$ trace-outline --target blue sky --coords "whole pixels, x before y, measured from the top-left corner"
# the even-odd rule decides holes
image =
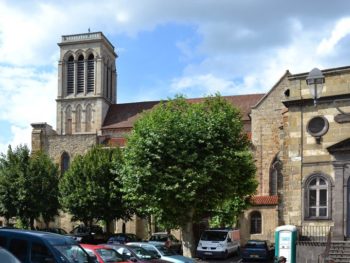
[[[117,103],[165,99],[180,93],[190,98],[203,96],[219,92],[223,95],[231,95],[267,92],[287,70],[296,73],[306,72],[315,67],[323,69],[350,65],[350,0],[321,1],[241,0],[98,0],[60,0],[24,0],[14,1],[0,0],[0,152],[5,152],[9,144],[14,147],[20,144],[27,144],[30,148],[31,122],[47,122],[55,128],[56,111],[58,46],[62,35],[86,33],[90,27],[91,31],[102,31],[114,45],[119,56],[117,61],[118,81]]]

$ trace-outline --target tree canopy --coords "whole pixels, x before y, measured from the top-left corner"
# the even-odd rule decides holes
[[[173,100],[162,102],[152,110],[144,113],[142,117],[135,123],[134,128],[129,138],[125,153],[125,172],[123,176],[123,183],[127,199],[139,205],[141,211],[156,215],[157,220],[171,227],[180,227],[183,231],[183,238],[186,246],[193,249],[193,237],[190,225],[207,213],[216,209],[222,202],[238,197],[245,197],[254,193],[257,183],[254,178],[255,168],[249,145],[249,141],[243,129],[240,112],[220,96],[206,98],[202,103],[190,103],[182,97],[178,97]]]
[[[114,219],[126,219],[130,217],[132,210],[123,201],[121,190],[122,186],[119,174],[123,160],[121,152],[119,148],[102,148],[99,146],[95,146],[84,155],[80,155],[74,158],[69,169],[64,174],[59,183],[59,187],[61,195],[60,201],[63,208],[73,215],[73,220],[78,220],[83,221],[87,225],[91,224],[94,220],[104,220],[108,224]]]
[[[41,152],[37,152],[31,155],[27,146],[20,145],[13,150],[10,145],[6,155],[2,155],[0,159],[0,214],[5,217],[7,222],[12,217],[18,217],[21,221],[24,227],[34,228],[34,220],[42,216],[46,223],[58,213],[58,188],[57,167],[47,155]]]

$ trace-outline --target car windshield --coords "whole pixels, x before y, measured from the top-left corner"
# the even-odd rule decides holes
[[[247,248],[265,248],[265,242],[263,241],[248,241],[246,245]]]
[[[109,262],[120,262],[124,261],[123,257],[116,251],[114,249],[100,248],[101,249],[97,249],[96,251],[106,263]]]
[[[72,263],[84,263],[88,262],[89,257],[88,255],[80,246],[76,245],[56,245],[55,248],[66,258],[67,262]]]
[[[156,246],[157,248],[160,252],[162,256],[168,256],[177,255],[173,250],[166,248],[168,247],[162,246]]]
[[[225,240],[227,236],[227,232],[223,231],[205,231],[202,233],[201,240],[206,241],[223,241]]]
[[[151,236],[150,241],[160,241],[162,242],[165,241],[163,242],[167,241],[168,238],[167,235],[163,235],[159,234],[160,235],[153,235]]]
[[[142,259],[156,259],[159,257],[157,257],[153,254],[146,250],[141,247],[131,246],[132,251],[137,255],[137,257],[141,258]]]

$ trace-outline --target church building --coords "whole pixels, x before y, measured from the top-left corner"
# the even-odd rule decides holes
[[[281,224],[292,224],[298,226],[322,226],[326,228],[334,225],[334,234],[340,240],[350,236],[350,202],[350,183],[349,179],[350,149],[350,67],[322,70],[324,78],[323,92],[315,105],[306,83],[308,73],[294,75],[287,71],[266,94],[253,94],[223,97],[241,110],[245,129],[252,143],[257,169],[256,177],[259,183],[256,194],[252,199],[252,206],[245,212],[240,219],[242,241],[253,238],[273,240],[274,229]],[[56,129],[44,122],[32,124],[32,151],[43,150],[59,165],[61,174],[65,172],[76,155],[83,154],[96,144],[124,147],[126,135],[133,129],[133,124],[143,111],[151,109],[160,101],[155,101],[117,104],[117,72],[116,63],[117,55],[114,47],[102,32],[80,34],[63,36],[59,44],[60,54],[58,65],[58,85],[56,121]],[[122,228],[146,238],[145,221],[135,218],[126,224],[116,222],[114,231],[121,232]],[[74,226],[69,215],[63,213],[55,220],[54,224],[69,231]],[[202,98],[188,100],[194,103]]]

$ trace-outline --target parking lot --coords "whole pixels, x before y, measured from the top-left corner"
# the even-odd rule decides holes
[[[238,263],[242,262],[242,259],[238,256],[234,256],[236,257],[231,257],[227,259],[207,259],[203,260],[199,259],[196,259],[196,262],[201,263]],[[273,263],[273,261],[267,261],[264,263]],[[244,262],[247,263],[253,263],[253,262]],[[254,263],[257,263],[255,261]]]

